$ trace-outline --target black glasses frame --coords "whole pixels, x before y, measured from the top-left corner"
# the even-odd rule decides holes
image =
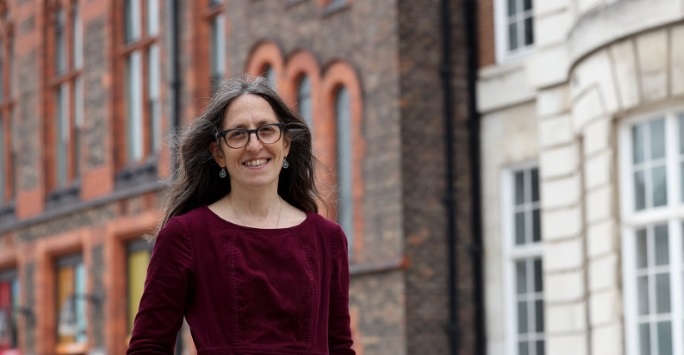
[[[285,122],[279,122],[277,123],[266,124],[253,129],[246,129],[238,128],[230,129],[222,131],[216,133],[216,139],[222,138],[225,143],[229,147],[233,149],[239,149],[244,147],[248,145],[251,138],[252,133],[254,133],[261,144],[268,145],[273,144],[277,142],[281,139],[286,126]],[[258,132],[262,129],[266,127],[270,127],[275,126],[279,128],[279,134],[278,139],[270,143],[266,143],[262,141],[260,137]],[[239,131],[247,133],[247,139],[245,144],[236,147],[229,144],[225,137],[229,132]]]

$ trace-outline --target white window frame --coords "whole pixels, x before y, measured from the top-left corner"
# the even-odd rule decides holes
[[[670,274],[673,354],[679,355],[684,354],[684,300],[684,286],[684,248],[683,244],[684,204],[682,201],[679,166],[684,160],[678,150],[678,115],[684,112],[684,107],[652,112],[627,119],[619,126],[619,149],[620,187],[621,231],[623,271],[626,355],[640,355],[638,320],[638,306],[635,235],[637,230],[659,224],[668,224]],[[636,124],[650,121],[661,117],[665,118],[666,155],[667,203],[663,206],[636,211],[634,205],[634,199],[632,165],[632,142],[631,129]]]
[[[542,279],[543,277],[543,240],[543,233],[539,242],[531,244],[516,246],[515,239],[514,204],[515,173],[537,168],[539,172],[539,165],[536,160],[505,168],[501,174],[501,228],[503,258],[502,269],[504,288],[504,334],[506,355],[518,355],[517,315],[516,294],[516,276],[515,263],[520,260],[539,257],[542,261]],[[544,336],[538,340],[544,340],[545,348],[548,342],[546,336],[546,329],[544,329]],[[539,180],[539,193],[541,194],[541,180]],[[541,195],[539,205],[541,211]],[[543,303],[545,299],[543,295],[542,299]],[[546,320],[543,325],[546,327]]]
[[[527,46],[522,46],[517,50],[512,52],[508,50],[508,41],[507,0],[494,0],[495,47],[496,59],[497,63],[500,63],[517,60],[528,55],[534,51],[536,36],[532,44]],[[533,32],[536,23],[534,14],[535,8],[535,1],[533,0],[532,8],[533,16]]]

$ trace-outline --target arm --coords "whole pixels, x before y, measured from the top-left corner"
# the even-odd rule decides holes
[[[328,340],[329,351],[331,355],[355,355],[355,351],[351,348],[353,343],[350,326],[349,303],[349,276],[348,253],[347,239],[340,227],[334,239],[331,254],[332,271],[331,280]]]
[[[151,257],[147,272],[144,290],[135,320],[130,343],[127,354],[173,354],[177,333],[182,324],[188,291],[191,287],[193,258],[192,244],[177,220],[171,219],[159,233]]]

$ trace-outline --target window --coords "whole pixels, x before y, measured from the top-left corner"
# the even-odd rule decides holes
[[[83,63],[83,48],[80,11],[78,1],[61,1],[51,10],[52,22],[50,30],[51,53],[52,63],[49,67],[50,87],[52,102],[51,140],[53,149],[49,150],[51,154],[51,175],[50,184],[51,190],[57,192],[73,185],[78,179],[81,173],[81,154],[80,150],[84,116],[83,111],[83,90],[81,74]]]
[[[339,190],[338,195],[337,220],[343,229],[349,240],[349,250],[352,250],[354,234],[353,182],[353,175],[352,171],[353,159],[351,128],[350,98],[347,89],[342,86],[337,90],[335,98],[335,114],[337,137],[337,181]]]
[[[225,17],[222,12],[223,10],[222,5],[220,0],[210,0],[209,5],[210,6],[207,18],[210,28],[210,67],[211,71],[210,76],[212,90],[212,94],[216,92],[221,81],[225,75]]]
[[[297,88],[297,108],[300,114],[302,115],[310,129],[313,131],[312,103],[311,83],[307,75],[302,75],[299,81],[299,84]]]
[[[9,206],[13,199],[15,194],[16,152],[13,146],[13,111],[14,101],[12,97],[11,84],[14,42],[9,29],[12,25],[9,16],[9,12],[5,5],[0,16],[0,124],[0,211],[4,210],[4,207]],[[0,216],[4,213],[0,212]]]
[[[532,0],[495,0],[496,19],[497,47],[497,54],[500,59],[505,59],[524,52],[531,48],[534,43],[534,26],[533,7]]]
[[[509,313],[512,318],[509,323],[509,339],[511,354],[522,355],[545,355],[543,278],[540,212],[539,177],[537,167],[529,167],[509,172],[506,180],[505,217],[508,222],[504,223],[506,244],[508,259],[505,272],[507,276]]]
[[[131,334],[135,317],[137,313],[139,304],[143,291],[147,268],[150,258],[152,245],[144,240],[138,240],[133,242],[129,242],[127,246],[127,276],[126,280],[127,284],[127,335]]]
[[[71,348],[76,344],[85,346],[87,342],[86,304],[87,300],[86,287],[86,270],[84,266],[82,257],[79,255],[72,255],[58,259],[56,263],[56,306],[57,332],[58,338],[57,343],[58,349]],[[62,353],[59,349],[56,353]]]
[[[684,244],[682,240],[684,227],[684,109],[629,122],[623,124],[621,166],[624,179],[622,187],[623,241],[626,328],[628,355],[667,355],[684,353]]]
[[[160,149],[161,113],[160,91],[161,87],[160,52],[158,36],[160,27],[159,12],[159,0],[124,0],[124,43],[121,51],[125,68],[124,73],[125,121],[122,131],[124,133],[123,142],[127,153],[119,158],[120,166],[137,165],[145,158],[157,153]]]
[[[15,270],[4,270],[0,272],[0,354],[7,350],[17,349],[18,345],[18,340],[17,327],[19,304],[19,282]]]
[[[277,86],[276,80],[275,71],[272,66],[268,65],[267,65],[263,71],[263,75],[262,76],[267,79],[268,84],[273,90],[277,90]]]

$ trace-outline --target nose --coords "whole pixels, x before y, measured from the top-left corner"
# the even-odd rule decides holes
[[[254,151],[261,149],[262,145],[261,141],[258,138],[257,132],[250,132],[248,138],[248,142],[246,148],[247,150]],[[254,138],[252,138],[252,135],[254,135]]]

